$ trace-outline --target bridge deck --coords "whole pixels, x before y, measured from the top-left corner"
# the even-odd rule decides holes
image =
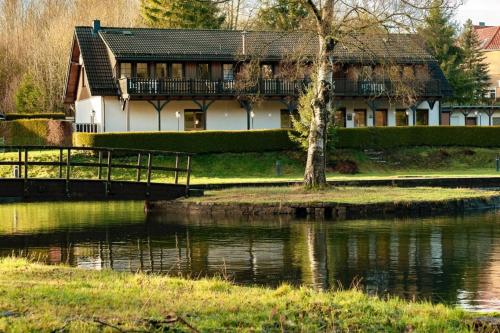
[[[0,166],[11,166],[13,178],[0,178],[0,201],[11,200],[43,201],[64,200],[172,200],[189,194],[189,184],[191,168],[191,154],[172,152],[133,150],[101,148],[67,147],[11,146],[4,148],[18,153],[18,159],[5,161],[0,156]],[[42,161],[30,160],[30,151],[50,150],[60,151],[56,161]],[[30,169],[33,166],[49,168],[58,175],[54,178],[38,178],[30,177]],[[113,180],[113,173],[115,169],[135,170],[135,180]],[[90,179],[80,179],[72,177],[72,171],[73,167],[89,168],[96,174]],[[172,173],[171,183],[160,183],[151,181],[154,170],[165,173]],[[118,154],[124,154],[137,156],[137,160],[132,164],[112,159]],[[154,158],[160,154],[165,161],[165,156],[172,156],[172,166],[160,165],[154,165]],[[90,161],[83,163],[79,161],[71,161],[75,151],[90,153],[86,155]],[[185,183],[181,184],[179,180],[179,175],[183,176]]]

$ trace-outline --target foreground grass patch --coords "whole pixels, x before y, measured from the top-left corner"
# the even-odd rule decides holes
[[[316,291],[305,287],[298,289],[284,285],[276,289],[257,287],[241,287],[219,279],[205,279],[197,281],[151,275],[122,273],[107,271],[91,271],[59,266],[46,266],[30,263],[25,260],[8,258],[0,261],[0,332],[55,331],[62,328],[66,331],[80,332],[119,331],[101,323],[117,326],[124,330],[141,330],[155,331],[151,325],[166,318],[182,318],[170,324],[161,324],[175,327],[178,332],[190,332],[189,324],[199,332],[221,331],[278,332],[406,332],[469,332],[471,314],[455,308],[423,302],[408,302],[395,298],[384,300],[366,295],[356,290],[329,292]]]
[[[252,204],[267,203],[333,203],[356,204],[386,203],[393,202],[430,202],[463,199],[478,198],[486,198],[499,195],[500,193],[496,191],[469,189],[439,188],[422,187],[410,188],[388,187],[335,187],[319,190],[308,190],[298,186],[280,187],[234,188],[219,190],[206,191],[204,197],[193,197],[179,200],[193,202],[234,203],[248,203]]]

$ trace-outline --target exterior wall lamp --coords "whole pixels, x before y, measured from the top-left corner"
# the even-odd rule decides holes
[[[177,119],[177,130],[179,133],[180,129],[180,111],[176,111],[175,115]]]
[[[254,120],[255,114],[252,110],[250,114],[251,118],[251,127],[253,130],[254,126]]]

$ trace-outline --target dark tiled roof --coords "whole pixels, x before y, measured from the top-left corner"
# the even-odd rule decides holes
[[[117,95],[117,89],[114,82],[112,70],[106,47],[99,35],[92,33],[92,28],[88,27],[76,27],[75,31],[81,54],[83,59],[90,90],[92,95],[97,96]]]
[[[118,59],[140,59],[190,60],[203,59],[232,60],[243,55],[243,32],[227,30],[193,30],[171,29],[119,28],[101,28],[100,35]],[[426,62],[433,59],[415,36],[407,34],[381,34],[379,35],[368,35],[352,36],[341,42],[335,50],[335,56],[340,61],[367,62],[386,61],[409,62]],[[317,39],[313,33],[293,32],[250,31],[245,33],[245,55],[256,55],[264,59],[277,59],[295,54],[310,55],[316,54],[318,46]]]
[[[445,76],[443,72],[439,66],[437,62],[431,62],[429,65],[430,73],[432,78],[440,81],[442,94],[446,97],[451,97],[454,93],[453,89],[448,81]]]

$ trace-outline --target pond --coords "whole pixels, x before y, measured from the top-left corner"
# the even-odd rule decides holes
[[[396,295],[408,299],[422,299],[458,305],[468,309],[484,311],[500,311],[500,213],[494,212],[480,213],[456,217],[346,221],[342,222],[316,222],[286,218],[214,220],[207,218],[190,218],[160,214],[145,214],[142,202],[114,202],[110,203],[54,203],[6,204],[0,205],[0,256],[22,255],[52,264],[63,263],[78,267],[97,270],[109,268],[120,271],[143,271],[195,278],[218,275],[228,278],[239,284],[254,284],[276,286],[283,282],[308,285],[323,289],[358,286],[370,293],[382,295]]]

